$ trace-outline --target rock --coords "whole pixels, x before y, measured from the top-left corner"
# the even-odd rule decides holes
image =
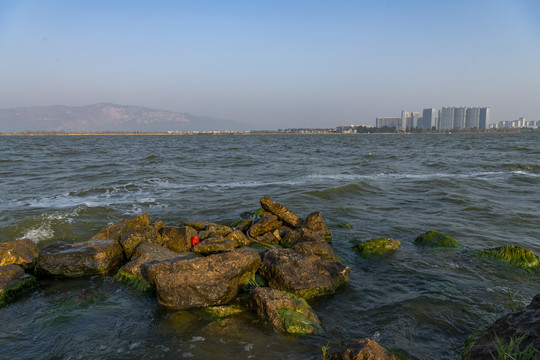
[[[263,216],[260,220],[253,224],[248,231],[248,235],[252,237],[256,237],[272,231],[282,226],[282,222],[278,220],[277,216],[272,214],[268,214]]]
[[[162,242],[162,238],[158,232],[153,226],[147,225],[138,225],[123,233],[120,238],[119,242],[123,249],[127,259],[131,259],[134,250],[140,243],[144,242],[160,244]]]
[[[327,241],[323,237],[316,233],[304,228],[300,228],[299,230],[292,230],[287,233],[280,241],[280,245],[286,248],[290,248],[297,244],[301,242],[314,241]]]
[[[116,223],[107,226],[103,229],[97,234],[92,237],[91,240],[109,240],[113,239],[119,241],[121,234],[131,229],[136,226],[146,226],[150,225],[150,220],[148,215],[145,211],[137,217],[130,220],[122,220]]]
[[[176,252],[183,252],[191,250],[191,238],[197,234],[196,230],[192,228],[187,226],[180,227],[164,226],[161,236],[161,243],[163,246]]]
[[[7,264],[9,265],[0,266],[0,308],[15,300],[19,296],[38,285],[36,279],[32,276],[26,273],[21,266],[14,264]]]
[[[309,241],[299,242],[291,248],[298,251],[325,257],[331,260],[341,262],[339,258],[334,251],[334,250],[330,244],[323,240],[317,240],[313,241]]]
[[[192,221],[184,222],[184,226],[188,226],[194,229],[198,232],[202,231],[207,229],[212,223],[209,222],[205,220],[194,220]]]
[[[166,226],[162,220],[156,220],[152,225],[156,230],[157,231],[161,234],[162,234],[163,230]]]
[[[331,244],[332,240],[332,233],[326,225],[320,212],[316,211],[308,216],[302,225],[302,228],[307,230],[322,237]]]
[[[528,347],[533,347],[537,357],[533,358],[540,358],[540,293],[534,297],[529,305],[522,309],[504,316],[498,319],[481,334],[474,342],[468,353],[469,358],[474,360],[493,359],[492,354],[497,355],[497,349],[499,346],[497,339],[504,346],[508,347],[508,345],[513,339],[514,343],[518,338],[522,339],[518,346],[521,351]],[[529,357],[526,359],[531,359],[534,357]]]
[[[276,244],[278,243],[278,239],[270,232],[269,232],[259,236],[257,236],[251,239],[255,239],[257,242],[265,244]]]
[[[393,252],[401,246],[401,241],[390,238],[376,238],[357,244],[354,248],[359,251],[362,257],[366,258],[374,256],[379,256],[387,254]]]
[[[210,321],[217,321],[245,312],[246,308],[240,305],[236,304],[230,305],[223,305],[206,307],[193,310],[192,312],[200,317]]]
[[[228,239],[233,240],[235,244],[235,247],[239,247],[248,246],[251,244],[251,240],[248,239],[242,231],[238,230],[235,230],[229,234],[224,238]]]
[[[507,246],[498,247],[477,252],[479,255],[498,259],[516,266],[527,269],[537,269],[540,265],[540,258],[534,254],[531,250],[522,247],[511,245],[505,245]]]
[[[136,247],[133,253],[131,261],[129,262],[120,269],[115,276],[115,279],[121,281],[125,282],[133,288],[145,292],[151,292],[151,285],[141,278],[141,266],[147,263],[155,261],[159,262],[176,258],[180,256],[185,259],[194,258],[197,256],[189,252],[179,254],[171,250],[159,245],[143,242]]]
[[[293,228],[297,228],[302,224],[302,220],[292,212],[282,205],[278,203],[273,201],[269,196],[263,196],[260,201],[262,208],[271,213],[275,215],[284,223],[289,226]]]
[[[307,335],[318,334],[323,331],[319,319],[305,300],[292,294],[266,287],[257,287],[251,291],[250,298],[252,305],[255,309],[260,317],[268,320],[271,325],[277,330],[283,333],[302,335]]]
[[[30,267],[33,263],[34,260],[38,257],[39,251],[36,245],[32,240],[28,239],[22,239],[13,241],[0,243],[0,266],[12,264],[20,265],[24,267]]]
[[[250,228],[253,223],[253,219],[249,219],[243,220],[243,219],[233,226],[233,230],[239,230],[243,232],[243,233],[247,233],[248,229]]]
[[[416,238],[414,242],[416,246],[433,247],[440,247],[451,248],[461,246],[459,242],[453,238],[438,231],[430,230],[420,235]]]
[[[222,226],[214,224],[210,224],[206,230],[199,232],[198,236],[202,240],[200,241],[213,237],[224,237],[231,233],[233,230],[230,228],[226,226]]]
[[[350,273],[350,268],[339,263],[320,256],[297,251],[292,249],[272,249],[261,253],[262,261],[259,272],[267,281],[270,287],[289,292],[305,298],[310,298],[319,295],[334,293],[337,288],[347,283]]]
[[[234,240],[228,239],[221,237],[215,237],[213,238],[209,238],[193,246],[191,250],[195,253],[205,255],[234,251],[236,247]]]
[[[143,277],[151,284],[155,285],[159,303],[172,308],[181,310],[225,304],[235,297],[241,285],[255,273],[260,265],[260,257],[256,250],[248,249],[243,249],[235,251],[187,260],[181,259],[175,259],[155,264],[144,264],[141,270]]]
[[[40,275],[49,275],[63,277],[75,277],[96,274],[104,274],[117,267],[125,259],[123,250],[116,240],[97,240],[71,244],[63,242],[56,242],[48,245],[41,249],[36,265],[36,273]]]
[[[399,360],[399,358],[391,353],[376,342],[376,341],[367,338],[358,341],[352,344],[347,345],[346,347],[334,354],[331,358],[333,360]]]

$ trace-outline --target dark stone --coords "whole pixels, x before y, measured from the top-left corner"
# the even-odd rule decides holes
[[[38,257],[39,251],[36,245],[32,240],[28,239],[22,239],[13,241],[0,243],[0,266],[12,264],[20,265],[24,267],[28,267],[32,265],[34,260]]]
[[[239,230],[243,232],[243,233],[247,233],[248,229],[250,228],[253,223],[253,219],[245,219],[247,220],[242,220],[237,223],[233,228],[233,230]]]
[[[299,242],[291,248],[298,251],[325,257],[331,260],[340,262],[339,258],[334,251],[331,245],[325,241],[321,239],[322,240],[308,241]]]
[[[282,222],[278,220],[278,216],[271,214],[267,214],[254,224],[250,228],[248,231],[248,235],[252,237],[256,237],[272,231],[282,226]]]
[[[534,297],[529,305],[522,309],[504,316],[498,319],[481,334],[474,342],[469,352],[470,359],[479,360],[492,360],[492,354],[497,355],[497,338],[505,346],[512,340],[516,340],[522,338],[519,348],[522,352],[526,347],[531,346],[536,349],[536,356],[540,357],[540,293]]]
[[[260,257],[256,250],[245,249],[188,260],[182,259],[175,259],[155,264],[150,263],[143,265],[141,271],[144,278],[151,284],[155,285],[159,303],[169,307],[181,310],[225,304],[236,296],[241,285],[249,279],[257,270],[260,264]]]
[[[119,242],[123,249],[127,259],[131,259],[133,251],[140,243],[144,242],[160,244],[162,242],[162,238],[158,232],[153,226],[147,225],[140,226],[136,226],[121,235]]]
[[[292,294],[266,287],[257,287],[251,291],[250,296],[251,303],[261,318],[268,320],[271,325],[277,330],[283,333],[302,335],[311,335],[321,333],[323,329],[317,316],[305,300]]]
[[[197,234],[196,230],[188,226],[178,227],[164,226],[161,236],[161,243],[163,246],[176,252],[183,252],[191,250],[191,238]]]
[[[350,268],[339,263],[320,256],[297,251],[292,249],[272,249],[261,253],[262,261],[260,269],[260,273],[267,281],[270,287],[289,292],[305,298],[310,298],[315,296],[334,293],[337,288],[347,283],[350,273]]]
[[[235,230],[229,234],[224,238],[228,239],[233,240],[235,244],[235,247],[239,247],[248,246],[251,244],[251,240],[249,240],[243,232],[239,230]]]
[[[91,240],[119,240],[122,234],[136,226],[146,226],[150,225],[150,220],[148,215],[145,211],[142,214],[135,218],[128,220],[122,220],[116,223],[107,226],[103,229],[97,234],[92,237]]]
[[[271,213],[275,215],[284,223],[289,226],[293,228],[299,227],[302,223],[302,221],[299,217],[289,210],[284,206],[278,203],[273,201],[269,196],[263,196],[260,201],[262,208]]]
[[[302,228],[310,232],[320,236],[326,240],[326,241],[331,242],[332,238],[332,233],[326,225],[320,212],[316,211],[308,216],[302,225]]]
[[[41,249],[36,265],[36,273],[39,275],[49,275],[63,277],[75,277],[96,274],[103,274],[117,268],[120,263],[125,259],[123,250],[116,240],[97,240],[71,244],[63,242],[56,242],[48,245]]]
[[[352,344],[350,344],[333,355],[331,359],[336,360],[399,360],[399,358],[394,355],[387,350],[375,341],[367,338],[358,341]]]
[[[0,266],[0,308],[13,301],[19,296],[38,285],[36,279],[32,276],[26,273],[21,266],[14,264],[7,264],[9,265]]]

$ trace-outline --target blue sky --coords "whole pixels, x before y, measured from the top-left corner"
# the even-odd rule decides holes
[[[492,121],[509,120],[524,116],[532,120],[540,117],[540,1],[477,0],[461,1],[177,1],[51,1],[0,0],[0,108],[51,105],[85,105],[102,102],[136,105],[242,121],[257,128],[274,129],[288,127],[329,127],[348,124],[374,125],[376,116],[397,116],[401,110],[420,111],[425,107],[460,106],[491,106]]]

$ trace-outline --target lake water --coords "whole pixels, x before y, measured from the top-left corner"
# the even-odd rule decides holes
[[[319,209],[334,234],[333,248],[351,269],[350,284],[333,295],[310,300],[325,329],[323,336],[296,337],[277,334],[250,312],[215,324],[192,313],[171,311],[159,306],[154,298],[144,296],[107,277],[42,281],[39,290],[0,310],[0,359],[174,359],[183,358],[206,359],[322,359],[322,347],[329,344],[331,352],[346,344],[367,336],[413,359],[458,359],[466,336],[510,310],[512,296],[517,303],[527,304],[540,290],[538,275],[474,255],[474,250],[510,244],[527,247],[540,255],[540,132],[519,134],[435,135],[310,135],[84,136],[0,136],[0,242],[26,237],[42,246],[56,240],[75,242],[87,240],[107,224],[145,212],[171,226],[198,218],[228,225],[246,211],[258,210],[260,197],[267,194],[302,217]],[[350,248],[356,243],[377,237],[391,237],[401,240],[403,246],[390,256],[364,260]],[[417,235],[432,229],[446,233],[464,244],[463,248],[448,250],[418,248],[412,243]],[[76,301],[86,288],[99,295],[89,302]]]

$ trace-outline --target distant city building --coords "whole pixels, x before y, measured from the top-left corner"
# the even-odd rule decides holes
[[[481,108],[480,109],[478,129],[486,129],[489,127],[490,119],[490,108],[488,107],[483,107]]]
[[[465,128],[466,107],[456,107],[454,108],[453,129],[461,129]]]
[[[434,126],[436,129],[437,113],[437,112],[435,108],[425,108],[427,109],[423,109],[423,113],[422,122],[418,127],[424,129],[432,129]]]
[[[475,108],[467,108],[466,113],[466,115],[465,128],[469,128],[472,129],[476,128],[480,128],[480,115],[481,109],[477,107],[473,107]],[[484,129],[486,128],[484,125]]]
[[[404,109],[401,112],[401,122],[400,126],[402,130],[406,130],[407,128],[407,121],[410,116],[409,112]]]
[[[399,128],[401,127],[401,117],[377,117],[376,120],[376,126],[377,128],[381,128],[385,126]]]
[[[439,126],[438,129],[443,130],[451,129],[453,128],[454,118],[454,112],[455,108],[453,107],[443,107],[440,112],[439,122]]]
[[[422,119],[418,116],[420,115],[419,112],[411,112],[410,119],[410,124],[409,129],[414,129],[418,127],[418,123],[419,119]]]

